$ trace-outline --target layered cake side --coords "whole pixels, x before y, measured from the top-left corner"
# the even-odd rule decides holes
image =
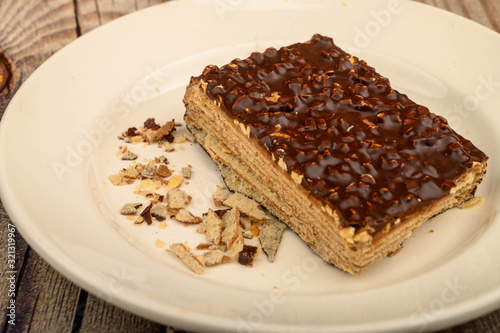
[[[186,109],[185,120],[188,128],[219,167],[227,186],[232,190],[252,197],[290,227],[324,260],[349,273],[358,274],[374,261],[398,251],[403,241],[421,224],[433,216],[471,199],[486,170],[487,156],[452,129],[444,118],[433,113],[392,88],[388,80],[362,61],[338,48],[330,38],[315,34],[310,41],[276,49],[270,48],[262,53],[254,53],[244,60],[236,59],[221,68],[211,65],[206,67],[202,75],[191,79],[184,98]]]

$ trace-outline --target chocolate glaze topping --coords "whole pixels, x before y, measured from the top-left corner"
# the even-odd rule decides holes
[[[259,140],[277,159],[282,158],[288,170],[303,176],[302,184],[318,198],[331,205],[342,216],[344,225],[358,228],[369,227],[375,233],[386,225],[448,194],[456,179],[475,161],[484,161],[487,157],[470,142],[452,130],[444,118],[429,112],[428,108],[417,104],[391,87],[388,79],[382,76],[364,62],[338,48],[330,38],[315,34],[309,42],[290,45],[277,50],[271,47],[262,53],[255,53],[243,60],[237,59],[222,67],[208,66],[199,78],[207,83],[207,95],[221,104],[221,108],[238,121],[251,127],[251,136]]]

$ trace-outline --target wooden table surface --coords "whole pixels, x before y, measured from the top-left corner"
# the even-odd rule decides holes
[[[15,327],[9,324],[7,314],[9,284],[7,279],[10,275],[7,265],[8,250],[7,243],[10,221],[0,201],[0,256],[2,269],[0,273],[0,332],[177,332],[174,328],[158,324],[125,311],[103,301],[75,285],[57,272],[33,251],[19,234],[15,233],[16,268],[16,310]],[[163,2],[156,0],[0,0],[0,119],[14,94],[31,73],[56,51],[95,28],[128,13]],[[500,33],[500,0],[421,0],[420,1],[472,19]],[[442,332],[500,332],[500,309],[473,321],[448,329]]]

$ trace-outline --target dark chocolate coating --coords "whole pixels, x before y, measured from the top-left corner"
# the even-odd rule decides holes
[[[386,225],[448,194],[456,179],[475,161],[484,161],[487,157],[470,142],[452,130],[444,118],[433,113],[392,88],[388,79],[382,76],[364,62],[338,48],[331,38],[315,35],[309,42],[293,44],[278,50],[271,48],[262,53],[254,53],[244,60],[236,59],[224,67],[208,66],[199,78],[207,82],[207,95],[221,103],[221,107],[230,116],[251,127],[251,136],[261,142],[276,158],[282,158],[289,170],[304,176],[302,184],[318,198],[331,205],[342,217],[344,225],[359,228],[369,226],[376,232]]]

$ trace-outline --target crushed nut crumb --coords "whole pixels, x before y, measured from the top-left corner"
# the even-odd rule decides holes
[[[230,257],[225,255],[224,253],[212,250],[211,250],[204,253],[200,256],[198,258],[203,262],[204,266],[208,267],[223,263],[229,262],[233,260]]]
[[[150,212],[153,217],[157,219],[155,220],[161,221],[165,220],[167,216],[168,215],[166,206],[165,205],[157,204],[152,207]]]
[[[270,261],[273,262],[275,258],[276,253],[281,241],[282,236],[286,228],[286,225],[274,217],[271,217],[268,221],[264,222],[259,232],[259,240],[262,247],[263,252],[267,255]]]
[[[166,165],[162,164],[157,167],[156,172],[160,177],[170,177],[172,174],[171,170],[166,166]]]
[[[268,217],[257,202],[239,193],[235,193],[231,195],[223,203],[224,205],[232,208],[237,207],[241,213],[256,221],[264,221],[268,219]]]
[[[187,209],[183,208],[178,211],[175,215],[171,217],[172,219],[177,221],[186,223],[197,224],[202,222],[202,218],[194,216],[191,212],[190,213]]]
[[[175,253],[175,255],[183,261],[193,272],[197,274],[201,274],[204,270],[205,266],[198,257],[194,255],[190,248],[186,244],[180,243],[175,243],[170,245],[171,251]]]
[[[167,184],[168,187],[173,189],[178,188],[181,186],[184,181],[184,177],[180,175],[173,175],[169,180]]]
[[[190,179],[191,177],[192,170],[192,166],[190,165],[186,166],[188,167],[183,167],[181,170],[181,172],[182,176],[186,179]]]
[[[169,161],[163,154],[151,160],[145,158],[142,163],[136,163],[138,155],[130,151],[126,145],[120,145],[118,151],[122,160],[135,161],[115,175],[109,176],[109,180],[116,186],[131,184],[140,180],[133,193],[146,197],[151,203],[135,218],[142,203],[125,203],[120,212],[139,227],[145,222],[150,225],[155,219],[162,230],[167,228],[166,218],[184,223],[185,227],[192,224],[197,224],[196,230],[205,235],[205,241],[196,246],[196,250],[205,251],[202,255],[195,255],[186,243],[173,243],[166,251],[175,253],[191,270],[200,275],[206,267],[237,260],[242,265],[252,266],[260,246],[272,262],[273,261],[284,230],[286,226],[273,217],[269,217],[257,202],[239,193],[228,195],[226,187],[218,186],[212,197],[215,207],[223,205],[231,208],[214,210],[210,209],[203,215],[203,219],[192,214],[187,208],[193,197],[179,188],[192,176],[193,167],[189,165],[181,168],[180,174],[174,175],[173,170],[168,167]],[[174,137],[175,128],[180,125],[173,120],[161,126],[152,118],[147,118],[142,128],[131,127],[118,138],[128,143],[144,142],[149,145],[155,143],[166,151],[176,150],[172,143],[195,142],[195,138],[184,133],[181,137]],[[157,248],[165,248],[165,242],[157,238],[156,243]],[[167,188],[166,194],[159,194]],[[183,150],[181,145],[178,145],[179,150]],[[258,236],[257,246],[255,240]]]
[[[227,193],[223,186],[217,186],[217,190],[212,194],[212,198],[215,206],[217,207],[221,205],[227,198]]]
[[[128,184],[124,181],[124,180],[122,176],[118,174],[115,174],[108,177],[110,181],[111,181],[113,185],[120,186]]]
[[[127,203],[122,207],[121,212],[121,214],[124,215],[134,215],[137,213],[137,209],[142,206],[142,203]]]
[[[177,188],[175,188],[167,192],[165,199],[167,203],[168,209],[171,212],[175,213],[179,210],[185,208],[191,200],[193,198],[185,192]]]
[[[239,227],[239,218],[240,214],[239,209],[236,207],[225,213],[222,219],[224,223],[224,229],[222,233],[222,242],[227,246],[227,250],[231,253],[231,257],[236,258],[241,250],[243,249],[244,242],[241,230]]]
[[[121,159],[124,160],[136,160],[138,157],[138,155],[130,151],[126,151],[122,156]]]

